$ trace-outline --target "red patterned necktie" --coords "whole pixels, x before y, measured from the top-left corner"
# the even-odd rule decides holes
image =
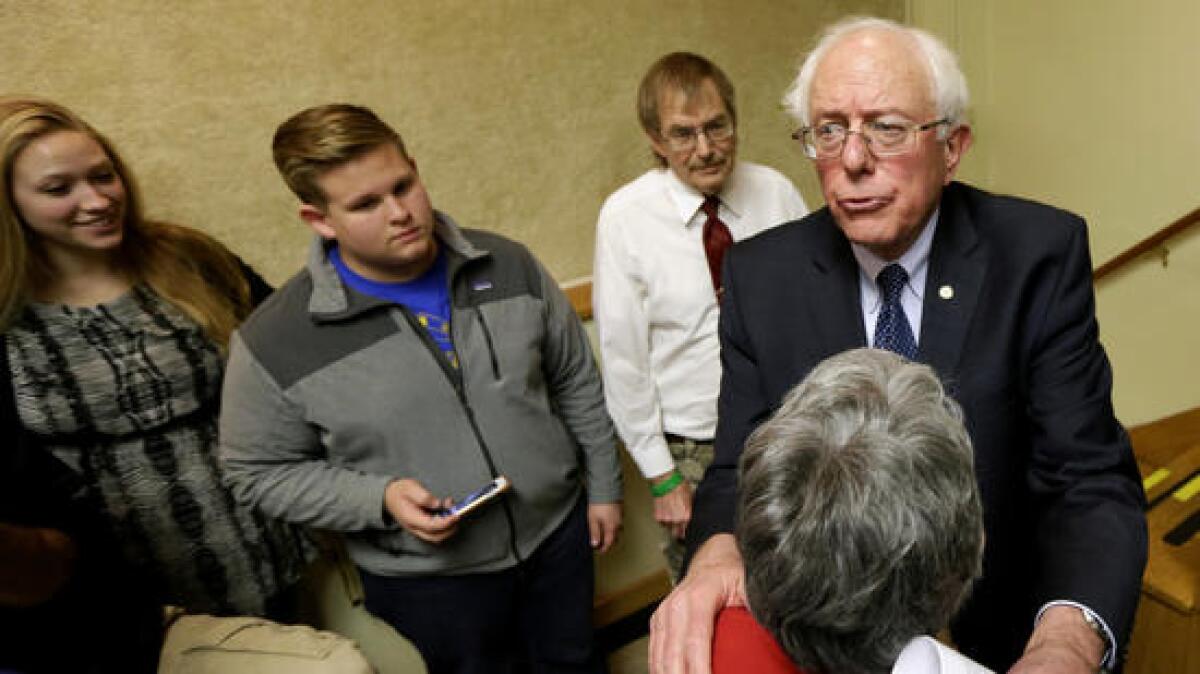
[[[723,292],[722,283],[722,264],[726,252],[733,242],[732,236],[728,228],[720,219],[718,213],[719,200],[714,196],[708,196],[700,207],[707,217],[703,227],[703,243],[710,271],[714,291],[719,301]]]

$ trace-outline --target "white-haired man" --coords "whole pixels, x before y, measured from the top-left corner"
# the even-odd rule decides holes
[[[886,348],[933,366],[962,407],[975,449],[976,473],[983,497],[987,543],[981,581],[950,629],[959,649],[996,671],[1081,673],[1116,663],[1132,622],[1146,551],[1144,497],[1126,435],[1112,413],[1110,368],[1097,336],[1085,222],[1074,215],[1031,202],[988,194],[952,180],[959,161],[972,141],[965,119],[966,85],[952,52],[927,33],[877,19],[855,19],[833,26],[806,60],[785,102],[802,127],[795,135],[813,161],[828,207],[742,244],[728,256],[721,328],[723,374],[714,463],[697,493],[689,543],[696,552],[688,576],[652,619],[651,660],[653,671],[706,672],[712,616],[720,606],[745,602],[742,563],[731,535],[736,494],[736,463],[744,440],[797,381],[826,356],[861,345]]]

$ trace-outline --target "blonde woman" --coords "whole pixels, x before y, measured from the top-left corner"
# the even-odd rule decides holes
[[[0,384],[0,418],[4,437],[50,453],[82,477],[87,498],[94,499],[116,532],[123,551],[163,601],[214,614],[253,614],[288,619],[287,590],[300,575],[309,545],[296,530],[238,506],[223,487],[215,456],[217,414],[225,348],[232,329],[271,288],[218,242],[196,230],[144,219],[134,180],[112,145],[80,118],[58,104],[34,98],[0,97],[0,175],[5,189],[0,194],[0,359],[12,384]]]

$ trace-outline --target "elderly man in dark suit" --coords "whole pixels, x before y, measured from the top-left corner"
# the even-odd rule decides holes
[[[1111,370],[1098,340],[1085,223],[1073,214],[1023,200],[992,195],[952,180],[959,161],[972,142],[965,120],[967,89],[953,53],[929,34],[877,19],[855,19],[831,27],[806,60],[784,102],[802,126],[795,136],[815,164],[827,207],[735,246],[727,257],[720,325],[723,369],[714,462],[697,492],[688,545],[696,551],[687,576],[652,618],[650,657],[652,672],[708,672],[712,619],[720,607],[745,603],[742,562],[732,538],[738,457],[746,437],[812,367],[831,354],[864,345],[886,348],[934,367],[965,411],[984,505],[987,541],[982,580],[950,630],[959,649],[999,672],[1084,674],[1117,664],[1132,622],[1146,553],[1144,498],[1128,441],[1111,408]]]

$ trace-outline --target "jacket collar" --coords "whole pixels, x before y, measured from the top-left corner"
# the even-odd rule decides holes
[[[318,322],[330,322],[348,319],[381,306],[392,306],[388,301],[359,293],[345,286],[328,257],[329,242],[315,235],[308,252],[307,268],[313,284],[308,306],[309,315]],[[448,274],[453,288],[453,281],[459,269],[471,261],[488,256],[490,252],[475,245],[465,237],[456,222],[449,216],[436,210],[434,234],[448,256]]]
[[[929,256],[917,359],[945,375],[954,371],[959,363],[971,318],[974,314],[988,265],[987,248],[980,243],[976,224],[967,203],[970,188],[954,181],[944,189],[939,210],[939,219]],[[815,213],[811,224],[799,225],[813,228],[809,271],[815,278],[808,287],[827,289],[809,300],[812,306],[811,324],[830,354],[867,343],[863,323],[859,285],[859,266],[848,241],[826,207]]]
[[[976,310],[983,281],[988,271],[989,259],[987,247],[981,244],[976,223],[968,206],[969,187],[956,182],[947,186],[943,193],[941,205],[942,222],[935,233],[927,278],[918,359],[945,376],[956,371],[971,322]]]
[[[807,300],[811,309],[810,322],[824,347],[823,352],[835,353],[867,343],[863,324],[859,286],[859,268],[850,244],[826,206],[812,215],[814,219],[811,225],[800,223],[799,227],[809,226],[813,244],[809,249],[810,263],[807,270],[813,277],[807,287],[827,289],[820,293],[813,293]]]

